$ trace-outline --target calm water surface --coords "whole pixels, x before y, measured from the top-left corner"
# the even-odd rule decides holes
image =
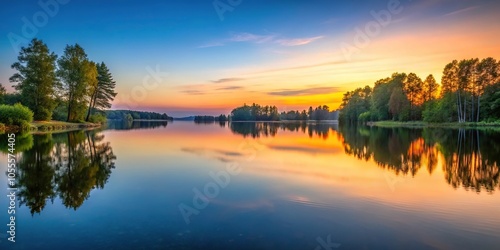
[[[500,133],[488,131],[427,129],[395,129],[340,127],[334,124],[286,124],[268,123],[196,124],[189,122],[157,123],[144,122],[131,124],[111,124],[106,130],[37,135],[17,135],[18,165],[17,177],[16,244],[6,240],[7,226],[0,230],[0,249],[312,249],[498,249],[500,242]],[[1,187],[0,218],[5,226],[8,222],[6,135],[0,135]]]

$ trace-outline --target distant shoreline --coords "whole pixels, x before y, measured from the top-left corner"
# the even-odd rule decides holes
[[[366,125],[371,127],[373,126],[377,127],[392,128],[396,128],[400,127],[405,128],[460,128],[479,129],[484,128],[484,129],[488,128],[493,129],[500,129],[500,122],[490,122],[492,123],[484,122],[472,122],[460,123],[456,122],[442,123],[431,123],[420,121],[401,122],[397,121],[379,121],[377,122],[367,122]]]
[[[339,123],[338,120],[306,120],[308,121],[300,120],[284,120],[280,121],[230,121],[228,122],[239,123],[253,123],[257,122],[272,123],[322,123],[337,124]]]

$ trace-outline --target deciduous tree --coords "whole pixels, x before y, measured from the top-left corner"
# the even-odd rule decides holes
[[[55,89],[57,83],[56,70],[56,61],[57,57],[54,53],[49,51],[48,47],[40,40],[34,38],[27,47],[22,47],[19,53],[18,62],[13,63],[11,67],[19,72],[10,77],[10,82],[15,83],[14,87],[20,94],[22,104],[33,111],[35,120],[50,120],[56,103],[54,99]]]
[[[98,80],[97,79],[97,69],[95,63],[88,60],[87,55],[82,47],[77,44],[71,46],[70,45],[66,46],[63,56],[58,61],[59,68],[58,73],[63,83],[62,87],[63,87],[64,96],[68,102],[68,115],[67,120],[73,122],[84,121],[85,111],[87,107],[89,92],[97,87]]]

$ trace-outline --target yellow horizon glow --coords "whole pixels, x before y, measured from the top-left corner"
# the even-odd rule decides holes
[[[404,28],[404,20],[385,29],[366,46],[360,49],[358,54],[353,54],[351,60],[347,60],[342,52],[340,45],[343,41],[352,44],[352,40],[355,35],[354,31],[321,40],[308,45],[304,48],[291,49],[284,55],[277,55],[276,60],[249,67],[237,67],[220,70],[220,78],[240,78],[239,80],[216,83],[197,79],[191,80],[186,76],[176,76],[168,80],[166,87],[147,92],[147,99],[139,102],[138,106],[183,110],[198,110],[202,111],[221,110],[228,112],[239,105],[255,103],[262,105],[275,105],[282,111],[287,110],[306,109],[310,106],[327,105],[333,110],[339,107],[343,93],[368,85],[372,88],[375,81],[391,76],[395,72],[415,73],[423,80],[431,73],[440,84],[443,67],[450,61],[473,58],[499,57],[500,49],[496,42],[500,39],[500,34],[493,25],[483,25],[490,17],[471,17],[459,19],[452,15],[421,21],[415,25]],[[297,94],[283,95],[270,94],[282,91],[297,91]],[[332,88],[324,93],[303,90],[320,89]],[[128,104],[118,101],[113,104],[118,106]],[[122,89],[126,93],[130,93],[130,89]]]

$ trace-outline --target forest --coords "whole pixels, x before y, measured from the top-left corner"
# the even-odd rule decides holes
[[[309,107],[308,111],[304,110],[300,112],[298,111],[279,112],[277,106],[262,106],[254,103],[250,106],[245,104],[232,110],[230,117],[231,121],[284,121],[288,120],[292,121],[323,120],[337,120],[337,111],[330,111],[328,106],[325,105],[316,107],[316,108]]]
[[[194,117],[194,122],[197,123],[209,123],[220,122],[224,122],[228,121],[228,117],[226,115],[222,114],[218,116],[208,116],[204,115],[204,116],[199,115]]]
[[[112,120],[125,120],[129,121],[136,120],[173,120],[173,118],[168,116],[166,113],[160,114],[161,113],[151,112],[142,111],[124,110],[108,110],[107,109],[106,114],[107,119]]]
[[[340,108],[339,120],[343,123],[350,123],[391,120],[396,121],[421,121],[435,123],[456,122],[460,123],[471,122],[496,122],[500,120],[500,63],[490,57],[481,60],[477,58],[452,61],[444,67],[440,85],[431,73],[423,80],[414,73],[395,73],[389,77],[376,81],[373,87],[367,86],[350,91],[344,94]]]

